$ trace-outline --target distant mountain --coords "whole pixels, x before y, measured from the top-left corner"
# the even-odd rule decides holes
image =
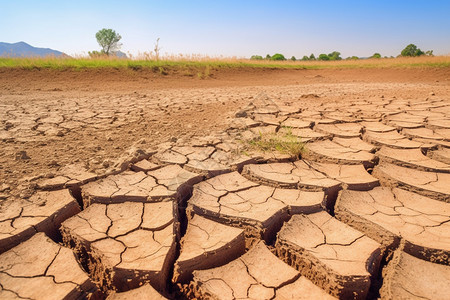
[[[35,57],[56,56],[54,57],[68,56],[62,52],[47,48],[40,48],[34,47],[24,42],[12,43],[6,43],[0,42],[0,57]]]

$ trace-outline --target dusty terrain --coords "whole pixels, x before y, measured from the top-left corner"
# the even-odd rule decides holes
[[[265,299],[332,298],[443,298],[450,293],[449,240],[450,204],[450,69],[402,69],[293,70],[251,69],[213,69],[206,80],[171,69],[166,76],[150,70],[0,70],[0,254],[0,296],[8,298],[47,298],[48,289],[58,290],[54,297],[104,297],[132,299],[144,295],[149,297],[226,299],[241,298]],[[261,132],[282,132],[287,127],[307,145],[300,158],[285,154],[241,151],[242,141],[258,137]],[[74,274],[66,274],[63,268],[71,268]]]

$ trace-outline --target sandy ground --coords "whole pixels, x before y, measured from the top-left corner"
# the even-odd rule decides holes
[[[240,109],[262,94],[277,101],[300,102],[306,107],[311,107],[323,102],[340,102],[376,99],[381,97],[403,99],[425,99],[431,97],[448,99],[450,94],[450,69],[405,69],[292,70],[250,69],[231,69],[211,70],[210,78],[202,79],[172,70],[166,76],[150,70],[6,70],[0,70],[0,198],[4,199],[12,195],[20,195],[20,190],[14,190],[25,179],[36,176],[50,177],[64,165],[80,162],[87,166],[100,165],[107,166],[134,143],[143,138],[149,146],[176,139],[200,136],[224,129],[230,118]]]

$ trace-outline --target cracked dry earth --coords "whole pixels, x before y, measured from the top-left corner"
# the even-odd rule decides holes
[[[260,93],[251,103],[234,110],[226,120],[225,129],[154,145],[140,139],[120,157],[97,168],[88,163],[76,162],[62,166],[51,176],[35,176],[18,186],[1,187],[4,197],[0,209],[0,299],[355,299],[447,299],[450,294],[450,101],[436,96],[417,99],[377,98],[339,102],[324,102],[308,106],[303,102],[270,97]],[[268,153],[244,149],[245,140],[258,138],[261,133],[283,133],[287,127],[305,143],[305,150],[300,157],[279,153]],[[87,126],[85,120],[91,120],[98,125],[112,121],[109,114],[94,117],[84,110],[77,121],[54,114],[34,139],[39,139],[70,126]],[[25,121],[14,129],[0,132],[9,140],[31,138]],[[126,122],[120,117],[113,122]]]

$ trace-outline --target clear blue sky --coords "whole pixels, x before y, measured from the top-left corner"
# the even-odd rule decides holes
[[[433,49],[435,54],[450,54],[450,0],[428,0],[330,1],[326,0],[314,1],[212,1],[189,0],[181,1],[160,0],[146,1],[133,0],[111,1],[0,0],[0,41],[13,42],[24,41],[36,47],[48,47],[71,54],[82,54],[99,48],[94,35],[100,28],[112,28],[122,35],[123,51],[135,54],[152,50],[155,41],[159,36],[163,54],[196,54],[247,57],[253,54],[265,55],[279,52],[289,57],[294,55],[298,58],[310,54],[329,53],[335,50],[340,51],[343,57],[352,56],[369,56],[378,51],[384,56],[397,55],[407,44],[413,43],[423,50]]]

